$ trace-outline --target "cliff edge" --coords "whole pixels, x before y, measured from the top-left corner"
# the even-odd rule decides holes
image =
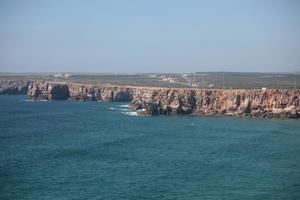
[[[133,98],[133,88],[123,87],[114,87],[95,85],[82,84],[70,83],[62,83],[42,81],[32,81],[28,86],[28,94],[27,92],[28,97],[37,100],[70,100],[93,101],[111,101],[130,102]]]
[[[0,95],[3,94],[17,95],[19,94],[26,95],[28,91],[28,88],[30,81],[26,80],[0,80]]]
[[[130,108],[140,110],[140,112],[149,115],[157,115],[161,114],[166,115],[176,115],[180,114],[201,115],[234,116],[262,117],[267,118],[300,118],[300,90],[220,90],[192,89],[144,89],[142,90],[137,90],[133,98]]]
[[[37,100],[70,100],[93,101],[116,101],[131,102],[130,108],[138,111],[139,114],[146,115],[206,115],[229,116],[257,117],[270,118],[300,118],[300,89],[288,90],[277,89],[267,90],[225,90],[203,89],[189,89],[138,87],[89,85],[87,84],[64,83],[41,81],[10,81],[2,80],[0,83],[0,94],[27,94],[29,98]]]

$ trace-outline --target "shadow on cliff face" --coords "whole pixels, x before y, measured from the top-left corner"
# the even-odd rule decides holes
[[[17,95],[26,95],[28,91],[29,81],[25,81],[7,80],[0,80],[0,94]]]
[[[126,102],[130,102],[132,99],[133,98],[129,91],[121,91],[119,92],[115,92],[113,95],[112,101]]]
[[[54,86],[51,90],[51,95],[53,100],[67,100],[70,96],[69,89],[67,85],[58,85]]]

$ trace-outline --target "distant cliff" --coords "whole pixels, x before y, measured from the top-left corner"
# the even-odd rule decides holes
[[[71,100],[94,101],[119,101],[130,102],[133,98],[133,88],[123,87],[113,87],[94,85],[81,84],[71,83],[61,83],[41,81],[31,81],[28,87],[28,97],[37,100]]]
[[[28,91],[28,86],[30,82],[31,81],[21,80],[0,80],[0,94],[6,94],[15,95],[19,94],[26,95]]]
[[[117,86],[113,87],[107,86],[70,83],[62,83],[42,81],[0,81],[0,94],[23,94],[27,93],[28,97],[37,100],[71,100],[94,101],[122,101],[131,102],[130,108],[136,110],[141,114],[148,115],[182,115],[186,114],[193,115],[241,116],[275,118],[300,118],[300,90],[221,90],[199,89],[179,89],[135,87],[129,87]]]

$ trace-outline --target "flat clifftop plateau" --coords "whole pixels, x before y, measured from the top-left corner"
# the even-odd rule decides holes
[[[261,117],[270,118],[300,118],[300,89],[291,90],[283,89],[261,90],[245,90],[199,89],[191,89],[142,87],[120,86],[94,85],[71,83],[62,82],[36,81],[2,81],[0,83],[0,94],[23,94],[27,93],[28,97],[37,100],[70,100],[93,101],[118,101],[131,102],[130,108],[138,111],[139,114],[144,115],[206,115],[229,116]]]

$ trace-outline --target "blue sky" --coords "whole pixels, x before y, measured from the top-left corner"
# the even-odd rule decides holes
[[[191,1],[144,0],[135,1],[117,0],[97,1],[89,0],[83,1],[69,0],[0,0],[0,72],[184,72],[207,71],[234,71],[283,72],[300,71],[300,1],[294,0],[223,0]]]

